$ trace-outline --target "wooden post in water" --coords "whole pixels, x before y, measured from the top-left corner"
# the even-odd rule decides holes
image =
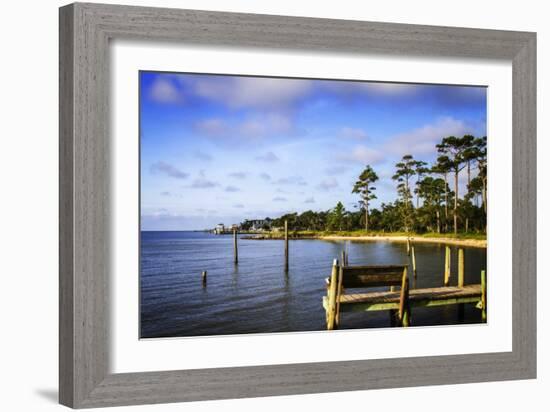
[[[464,249],[459,247],[458,252],[458,278],[457,285],[460,289],[464,287]],[[461,302],[458,306],[458,318],[460,322],[463,322],[464,318],[465,309],[465,305]]]
[[[341,259],[342,257],[341,264],[343,266],[347,266],[347,256],[345,250],[342,251],[342,255]]]
[[[284,224],[285,234],[285,272],[288,272],[289,268],[289,253],[288,234],[288,222],[286,219]]]
[[[349,257],[348,253],[344,250],[342,250],[342,266],[347,266],[349,261]]]
[[[485,322],[487,321],[487,289],[486,274],[485,270],[481,270],[481,303],[482,317],[482,321]]]
[[[458,252],[458,287],[461,287],[460,288],[464,287],[464,249],[459,247]]]
[[[328,299],[327,329],[328,330],[333,330],[335,326],[336,306],[336,301],[338,278],[338,260],[334,258],[332,269],[329,288]]]
[[[410,239],[411,238],[407,237],[407,245],[406,243],[407,251],[407,255],[410,256],[410,250],[411,246],[410,243]]]
[[[207,271],[202,271],[202,283],[203,287],[205,287],[207,283]]]
[[[237,230],[235,229],[233,230],[234,244],[234,263],[237,264],[238,264],[238,249],[237,234]]]
[[[444,282],[444,286],[449,286],[450,275],[451,269],[451,251],[449,246],[446,246],[445,261]]]
[[[390,325],[391,327],[395,326],[397,317],[400,317],[398,310],[392,309],[390,309],[389,312],[390,321]],[[390,286],[389,291],[391,292],[395,292],[395,286]],[[408,238],[407,240],[407,248],[408,246]]]
[[[416,261],[415,253],[415,249],[414,246],[411,246],[412,267],[413,269],[414,278],[418,277],[417,276]]]
[[[340,319],[340,300],[339,298],[342,293],[343,285],[343,271],[345,264],[345,262],[346,254],[344,250],[342,253],[342,261],[339,267],[338,278],[338,282],[336,292],[336,304],[335,323],[335,327],[338,328],[339,327]]]
[[[409,281],[407,273],[407,269],[405,266],[404,270],[400,296],[399,315],[400,320],[403,327],[408,327],[410,324],[410,311],[408,299],[409,291]]]

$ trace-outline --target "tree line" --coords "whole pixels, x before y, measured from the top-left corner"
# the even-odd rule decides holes
[[[438,153],[437,159],[432,165],[407,154],[395,165],[395,172],[391,179],[396,183],[396,199],[389,203],[382,203],[379,208],[371,208],[370,203],[376,198],[376,182],[380,180],[375,170],[371,165],[367,165],[360,174],[351,192],[360,196],[355,211],[348,211],[340,201],[330,210],[317,212],[309,210],[300,214],[292,213],[271,220],[271,227],[281,227],[287,219],[290,226],[296,230],[332,231],[357,230],[395,232],[414,232],[418,233],[431,232],[443,233],[476,232],[481,233],[486,232],[487,212],[487,137],[477,138],[471,135],[460,137],[451,136],[443,138],[435,147]],[[464,193],[460,193],[459,182],[459,174],[465,169],[467,181]]]

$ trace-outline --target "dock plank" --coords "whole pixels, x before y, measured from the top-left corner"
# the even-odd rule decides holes
[[[465,303],[476,303],[480,301],[481,297],[481,284],[475,284],[462,287],[446,287],[415,289],[409,291],[409,301],[411,306],[418,307],[429,307]],[[346,294],[340,296],[340,306],[342,312],[357,311],[369,311],[399,309],[400,291],[383,291],[381,292],[358,293]],[[326,307],[325,299],[323,299],[323,306]]]

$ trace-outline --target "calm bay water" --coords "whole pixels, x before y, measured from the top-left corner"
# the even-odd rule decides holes
[[[200,232],[141,232],[141,338],[325,330],[325,315],[321,298],[326,294],[324,279],[329,275],[333,259],[339,257],[344,249],[349,252],[349,264],[403,264],[408,262],[405,243],[298,240],[290,240],[290,265],[288,273],[284,272],[284,260],[283,240],[239,240],[239,265],[233,264],[233,240],[231,235],[216,235]],[[437,244],[415,244],[418,275],[416,288],[442,286],[445,247]],[[466,305],[463,315],[459,314],[458,305],[431,308],[412,308],[412,326],[441,325],[481,322],[480,311],[472,305]],[[359,313],[343,313],[340,328],[369,328],[391,326],[388,311]],[[465,283],[480,283],[480,271],[486,268],[486,249],[465,248]],[[456,284],[456,248],[452,247],[452,284]],[[203,288],[200,273],[204,270],[208,271],[207,287]]]

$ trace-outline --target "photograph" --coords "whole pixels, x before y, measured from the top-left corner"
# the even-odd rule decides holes
[[[337,2],[187,0],[104,2],[43,1],[3,3],[2,126],[2,274],[2,411],[60,412],[71,409],[122,412],[274,412],[298,410],[324,412],[356,407],[413,412],[517,411],[529,405],[549,405],[550,357],[545,355],[550,335],[550,299],[545,299],[544,251],[550,247],[550,219],[544,209],[550,202],[550,168],[544,167],[550,148],[550,96],[550,80],[550,26],[543,2],[471,2],[442,7],[439,1]]]
[[[358,80],[296,78],[241,75],[143,71],[139,72],[139,165],[140,215],[139,274],[139,337],[143,339],[253,334],[311,332],[334,333],[338,330],[478,324],[487,323],[487,86],[476,85],[421,84]]]

